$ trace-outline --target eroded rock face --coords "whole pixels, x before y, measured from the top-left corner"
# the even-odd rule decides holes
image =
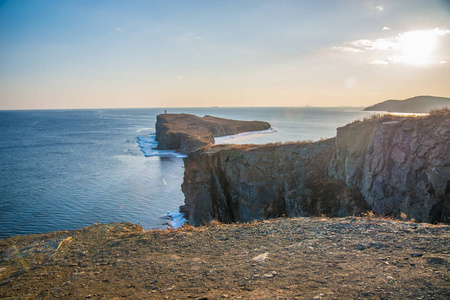
[[[325,214],[329,216],[342,216],[355,214],[368,210],[364,203],[356,190],[352,191],[341,184],[339,180],[328,176],[328,167],[335,150],[335,139],[331,139],[316,143],[296,143],[281,145],[245,146],[217,146],[191,153],[185,160],[185,176],[182,188],[185,195],[185,205],[182,210],[186,213],[190,223],[194,225],[199,225],[214,219],[224,222],[245,222],[253,220],[280,217],[284,215],[289,217],[318,215]]]
[[[213,219],[225,222],[241,222],[283,216],[309,216],[313,215],[342,216],[356,214],[370,210],[380,214],[397,216],[403,212],[421,222],[450,222],[450,113],[418,118],[385,117],[354,123],[338,129],[336,138],[313,143],[296,143],[276,145],[235,145],[206,147],[192,153],[185,159],[185,175],[182,187],[185,197],[185,204],[182,208],[192,225],[198,225]]]
[[[337,129],[336,152],[330,164],[330,175],[343,181],[348,187],[360,190],[368,205],[376,214],[399,215],[401,211],[421,222],[449,222],[450,209],[450,118],[447,114],[420,118],[399,118],[387,117],[349,125]]]
[[[189,114],[162,114],[157,116],[156,129],[156,139],[159,143],[157,148],[167,150],[174,150],[185,154],[204,146],[214,144],[214,137],[237,134],[244,132],[264,130],[271,127],[269,123],[260,121],[240,121],[220,118],[209,116],[199,117]]]

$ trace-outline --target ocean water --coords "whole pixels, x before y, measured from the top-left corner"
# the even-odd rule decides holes
[[[76,229],[98,223],[127,221],[142,225],[146,229],[167,227],[167,223],[178,217],[177,210],[184,200],[181,187],[184,170],[182,156],[171,151],[163,152],[153,150],[156,118],[164,109],[97,109],[93,110],[46,110],[24,111],[0,111],[0,238],[14,235]],[[271,123],[273,130],[218,139],[219,143],[264,143],[322,139],[334,136],[338,127],[371,114],[356,108],[308,108],[168,108],[169,113],[190,113],[202,116],[207,114],[215,116],[240,120],[262,120]]]

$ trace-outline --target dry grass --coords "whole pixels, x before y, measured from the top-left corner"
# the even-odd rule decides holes
[[[367,211],[367,212],[362,214],[363,216],[368,218],[371,219],[376,217],[375,213],[372,211]]]
[[[208,227],[219,227],[225,224],[217,220],[212,220],[210,221],[203,226]]]
[[[438,109],[434,109],[430,110],[429,114],[430,116],[443,115],[450,115],[450,108],[446,107],[445,107]]]
[[[384,113],[376,113],[372,114],[363,118],[363,121],[367,121],[370,120],[379,119],[385,117],[386,114]]]
[[[408,219],[408,215],[403,212],[402,211],[398,217],[396,217],[392,215],[387,216],[385,215],[378,215],[376,214],[372,211],[367,211],[366,213],[362,213],[362,217],[364,218],[373,219],[383,220],[392,221],[398,220],[400,219],[405,222],[407,221],[415,223],[416,222],[415,218],[412,217]]]
[[[407,216],[404,212],[401,212],[400,214],[400,218],[404,221],[406,221],[408,217]]]

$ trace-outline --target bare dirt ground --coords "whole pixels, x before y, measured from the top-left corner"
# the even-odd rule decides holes
[[[248,224],[221,225],[217,224],[196,228],[188,227],[176,230],[143,231],[140,226],[127,223],[97,225],[77,230],[37,235],[19,236],[0,240],[0,298],[5,299],[48,299],[52,298],[77,299],[117,299],[121,298],[142,299],[379,299],[450,299],[450,226],[423,224],[377,219],[347,217],[342,219],[310,218],[279,219]]]

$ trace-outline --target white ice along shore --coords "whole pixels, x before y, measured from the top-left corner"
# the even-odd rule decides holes
[[[261,135],[272,134],[277,132],[277,130],[273,128],[269,128],[269,129],[259,131],[255,131],[245,132],[233,135],[230,135],[218,137],[215,138],[215,143],[216,145],[221,144],[228,144],[237,143],[241,141],[246,140],[257,137]]]
[[[186,155],[178,153],[173,150],[160,150],[156,149],[159,143],[155,140],[156,134],[151,134],[148,136],[137,136],[137,143],[141,150],[147,158],[148,157],[156,156],[161,157],[173,157],[182,158],[186,157]]]
[[[181,211],[178,210],[176,211],[171,211],[167,212],[167,216],[170,217],[171,220],[168,222],[169,226],[170,226],[175,229],[181,227],[186,223],[187,223],[187,219],[183,216],[185,215],[179,212]]]

